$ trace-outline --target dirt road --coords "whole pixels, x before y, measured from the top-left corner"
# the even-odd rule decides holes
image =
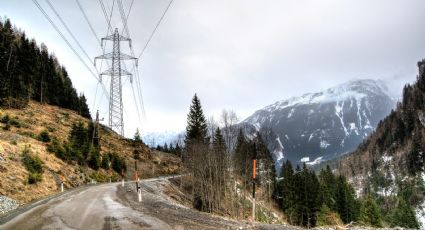
[[[137,200],[137,195],[134,191],[135,186],[134,183],[129,183],[123,188],[120,183],[103,184],[96,186],[92,186],[85,189],[78,190],[59,196],[26,211],[16,216],[12,219],[0,226],[0,229],[114,229],[294,229],[281,226],[273,226],[254,224],[247,222],[239,222],[199,212],[185,207],[175,203],[167,196],[162,191],[164,183],[169,183],[166,178],[158,178],[141,181],[142,195],[143,200],[140,204]],[[128,191],[130,187],[133,191]]]

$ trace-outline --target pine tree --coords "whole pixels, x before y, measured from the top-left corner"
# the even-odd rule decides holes
[[[320,182],[320,193],[319,197],[321,201],[322,202],[328,207],[332,210],[335,211],[337,210],[335,199],[336,193],[336,179],[329,166],[328,164],[326,168],[327,169],[322,169],[320,172],[319,176]]]
[[[91,117],[90,112],[88,107],[86,98],[85,97],[83,93],[79,98],[79,114],[84,117],[86,118],[91,119]]]
[[[247,153],[247,141],[245,140],[245,136],[241,128],[239,131],[236,142],[235,148],[235,152],[233,156],[234,167],[237,174],[241,176],[245,176],[247,173],[246,171],[247,165],[246,165],[248,160],[246,159],[248,158]]]
[[[181,151],[181,146],[180,148],[179,143],[176,143],[175,152],[177,155],[180,155],[182,150]]]
[[[169,150],[168,145],[169,144],[165,143],[163,149],[163,151],[169,153]]]
[[[257,132],[257,134],[254,140],[254,141],[256,145],[256,149],[257,159],[261,162],[264,178],[260,178],[264,181],[268,181],[272,184],[272,191],[274,187],[274,181],[276,177],[276,173],[275,164],[272,155],[267,147],[265,142],[264,141],[264,140],[259,132]]]
[[[137,143],[138,142],[142,142],[141,136],[138,128],[137,128],[135,133],[134,136],[133,140]]]
[[[410,150],[407,155],[408,166],[407,168],[410,174],[415,176],[417,172],[422,170],[423,166],[423,158],[425,158],[420,145],[420,142],[418,133],[414,133],[416,134],[413,136],[412,145],[412,146]]]
[[[410,206],[402,197],[398,199],[398,203],[396,207],[391,214],[389,219],[391,224],[391,227],[402,227],[415,229],[419,229],[419,225],[415,215],[415,213],[411,206]]]
[[[100,167],[101,161],[100,154],[96,148],[91,148],[90,151],[90,153],[88,161],[88,166],[93,169],[96,170],[98,170]]]
[[[319,226],[334,226],[341,225],[342,223],[338,214],[334,213],[326,204],[323,204],[320,209],[317,215],[317,221],[316,225]]]
[[[187,120],[186,134],[185,141],[186,146],[189,146],[194,143],[207,143],[208,139],[207,132],[207,124],[201,105],[201,103],[197,95],[195,94],[192,100],[192,105],[191,103],[190,109]]]
[[[34,40],[29,40],[25,33],[13,28],[9,19],[5,19],[4,23],[0,23],[0,106],[21,108],[27,105],[30,99],[38,101],[42,103],[47,103],[76,111],[86,118],[90,118],[88,107],[84,96],[79,97],[72,85],[65,68],[60,65],[54,55],[50,54],[44,44],[38,46]]]
[[[382,217],[380,209],[371,195],[367,195],[365,199],[362,204],[360,212],[359,221],[360,223],[368,226],[377,227],[382,227]]]
[[[356,221],[358,217],[359,213],[359,204],[355,198],[355,193],[353,188],[347,183],[346,179],[342,176],[338,176],[336,182],[336,195],[335,193],[336,207],[337,211],[344,223],[348,223],[352,221]]]
[[[296,214],[296,207],[297,195],[295,189],[295,180],[293,167],[290,161],[286,161],[282,166],[281,171],[281,175],[280,173],[282,179],[278,182],[277,189],[277,197],[280,205],[283,211],[284,211],[288,218],[289,223],[295,224]]]
[[[90,145],[88,131],[82,122],[78,122],[72,126],[68,140],[71,148],[70,149],[71,152],[68,155],[72,156],[70,160],[76,160],[81,164],[86,164],[86,159],[88,158],[90,149]]]
[[[192,176],[193,196],[193,203],[194,207],[200,210],[211,212],[216,206],[214,199],[209,195],[211,192],[211,167],[212,161],[209,146],[209,139],[207,135],[207,125],[205,117],[203,113],[200,101],[195,93],[192,102],[187,120],[186,134],[185,139],[185,153],[182,159]]]

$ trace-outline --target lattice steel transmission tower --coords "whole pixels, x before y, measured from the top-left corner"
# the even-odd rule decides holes
[[[126,54],[122,53],[120,49],[120,41],[128,41],[131,49],[131,39],[123,36],[119,34],[117,27],[112,35],[102,38],[101,43],[103,49],[104,45],[104,41],[109,40],[113,42],[113,51],[110,53],[104,54],[95,58],[95,64],[97,59],[103,59],[112,60],[112,64],[110,68],[100,74],[100,80],[102,80],[102,76],[106,75],[111,77],[110,89],[109,112],[109,127],[124,137],[123,109],[122,92],[122,76],[129,76],[132,83],[132,74],[123,68],[122,61],[127,60],[135,60],[137,67],[137,58],[131,56]]]

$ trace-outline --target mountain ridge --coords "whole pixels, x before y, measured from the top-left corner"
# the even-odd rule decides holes
[[[258,110],[241,122],[241,125],[250,126],[248,133],[253,130],[260,131],[268,140],[268,147],[273,154],[278,170],[285,159],[289,159],[296,164],[302,163],[301,159],[308,159],[307,164],[314,164],[331,159],[351,151],[366,137],[372,132],[380,120],[389,113],[396,103],[390,96],[384,82],[367,79],[360,79],[347,82],[320,92],[303,94],[302,96],[279,101]]]

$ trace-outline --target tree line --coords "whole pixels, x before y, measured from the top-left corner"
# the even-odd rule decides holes
[[[246,210],[250,211],[250,192],[254,183],[260,187],[261,199],[267,203],[276,204],[284,213],[289,224],[311,227],[329,225],[339,225],[351,223],[368,226],[381,227],[385,225],[418,228],[418,224],[412,209],[401,196],[397,204],[390,213],[384,213],[381,208],[379,199],[373,194],[368,194],[361,198],[357,198],[355,190],[344,177],[333,173],[329,166],[321,170],[318,175],[304,165],[295,167],[288,161],[283,164],[279,179],[276,175],[273,158],[260,133],[248,138],[241,127],[236,129],[239,131],[232,130],[233,136],[230,149],[223,134],[229,132],[228,127],[221,128],[217,127],[211,128],[210,122],[205,118],[199,98],[196,93],[192,100],[187,120],[186,135],[182,155],[182,160],[188,171],[185,177],[183,186],[192,198],[193,206],[202,211],[218,213],[234,217],[246,218]],[[257,177],[253,181],[252,160],[257,159]]]
[[[49,138],[47,150],[55,154],[55,156],[69,163],[76,163],[80,165],[87,166],[95,170],[97,170],[101,168],[107,170],[111,169],[112,170],[119,174],[127,170],[127,166],[125,162],[125,159],[114,152],[105,153],[101,154],[100,151],[101,148],[99,139],[95,138],[97,130],[94,123],[90,121],[87,126],[82,122],[73,123],[67,141],[61,142],[55,138]]]
[[[90,118],[90,113],[87,104],[86,99],[84,95],[78,95],[76,90],[73,86],[65,67],[61,66],[59,62],[53,54],[50,54],[47,48],[44,44],[38,45],[34,39],[27,38],[26,34],[14,27],[9,19],[0,20],[0,106],[11,108],[22,108],[26,106],[30,99],[41,103],[45,103],[76,111],[83,117]]]
[[[155,150],[164,152],[174,154],[178,156],[180,156],[182,149],[178,142],[174,146],[173,143],[169,143],[169,145],[166,141],[163,145],[159,145],[159,143],[155,149]]]

